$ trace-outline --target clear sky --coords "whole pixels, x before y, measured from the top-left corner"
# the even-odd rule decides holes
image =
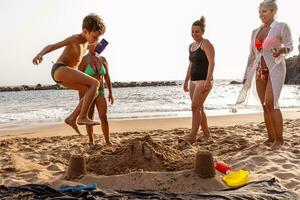
[[[203,15],[207,19],[205,38],[209,39],[215,47],[216,55],[216,63],[214,75],[215,79],[241,79],[244,71],[248,55],[251,34],[252,30],[261,24],[258,14],[258,7],[261,0],[83,0],[0,0],[0,16],[1,30],[0,45],[0,86],[25,84],[34,85],[38,83],[45,84],[55,84],[50,76],[51,62],[56,60],[63,49],[45,55],[43,63],[38,66],[32,64],[33,57],[46,45],[57,42],[75,33],[81,33],[82,18],[93,11],[105,19],[107,30],[103,37],[110,42],[103,54],[109,62],[111,79],[115,81],[184,80],[188,64],[188,46],[193,41],[190,32],[192,23]],[[278,21],[286,22],[290,25],[294,42],[294,50],[290,55],[298,55],[298,50],[300,30],[300,0],[278,0],[279,9],[277,16]]]

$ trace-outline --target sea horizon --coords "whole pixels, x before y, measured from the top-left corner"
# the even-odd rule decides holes
[[[175,82],[182,83],[184,82],[183,78],[182,80],[173,80],[169,79],[171,80],[149,80],[127,81],[112,81],[112,85],[114,83],[141,83],[146,82],[150,83],[153,82],[157,83],[158,82]],[[31,87],[39,85],[45,86],[57,85],[59,85],[54,82],[50,83],[39,83],[25,84],[7,85],[0,85],[0,87],[12,87],[29,86]],[[213,79],[216,81],[234,81],[241,82],[242,80],[243,79],[235,78],[237,79],[231,78],[224,78],[220,79]],[[67,87],[66,89],[68,89]]]

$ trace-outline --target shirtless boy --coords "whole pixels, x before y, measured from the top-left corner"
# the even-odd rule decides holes
[[[94,14],[88,14],[83,20],[82,28],[82,32],[78,34],[73,35],[57,43],[48,45],[44,48],[37,54],[33,60],[33,64],[37,65],[42,62],[44,55],[60,48],[65,47],[61,55],[53,66],[51,72],[52,77],[54,81],[68,88],[80,91],[80,92],[84,93],[84,97],[83,97],[77,106],[80,111],[78,118],[73,113],[65,119],[65,122],[72,127],[75,131],[79,133],[77,125],[96,125],[100,124],[88,118],[88,112],[91,105],[93,101],[96,96],[100,84],[98,80],[92,77],[85,74],[77,69],[77,67],[86,51],[89,44],[93,44],[97,42],[99,37],[104,34],[105,30],[105,26],[102,19],[98,15]],[[77,124],[76,123],[76,117],[77,119]]]

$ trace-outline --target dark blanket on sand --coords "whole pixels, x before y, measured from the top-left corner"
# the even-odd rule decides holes
[[[16,187],[10,187],[0,186],[0,199],[33,199],[40,200],[45,199],[49,200],[74,199],[87,199],[91,200],[96,199],[205,199],[214,200],[218,199],[231,200],[254,200],[261,199],[284,200],[288,199],[291,200],[300,200],[298,195],[290,191],[284,190],[274,178],[273,179],[248,183],[247,185],[237,188],[207,193],[195,194],[189,194],[161,192],[148,190],[136,190],[132,191],[126,190],[99,190],[99,189],[91,191],[71,191],[67,193],[61,193],[56,190],[45,185],[29,184]]]

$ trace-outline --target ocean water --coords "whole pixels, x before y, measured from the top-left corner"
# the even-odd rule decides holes
[[[62,122],[66,116],[72,112],[78,102],[78,95],[76,91],[70,90],[43,90],[39,91],[0,92],[0,128],[5,128],[21,124]],[[146,87],[118,88],[114,88],[113,93],[115,101],[113,105],[108,105],[108,119],[148,118],[161,117],[176,117],[191,116],[191,102],[188,93],[183,92],[182,85],[176,86]],[[241,84],[235,85],[229,84],[230,80],[216,80],[214,86],[205,103],[205,107],[207,115],[217,115],[230,114],[229,110],[234,104],[242,86]],[[285,85],[279,101],[281,108],[300,108],[300,86],[292,85]],[[259,104],[251,104],[246,107],[242,106],[238,107],[238,113],[248,113],[261,111]],[[107,90],[104,95],[108,95]]]

